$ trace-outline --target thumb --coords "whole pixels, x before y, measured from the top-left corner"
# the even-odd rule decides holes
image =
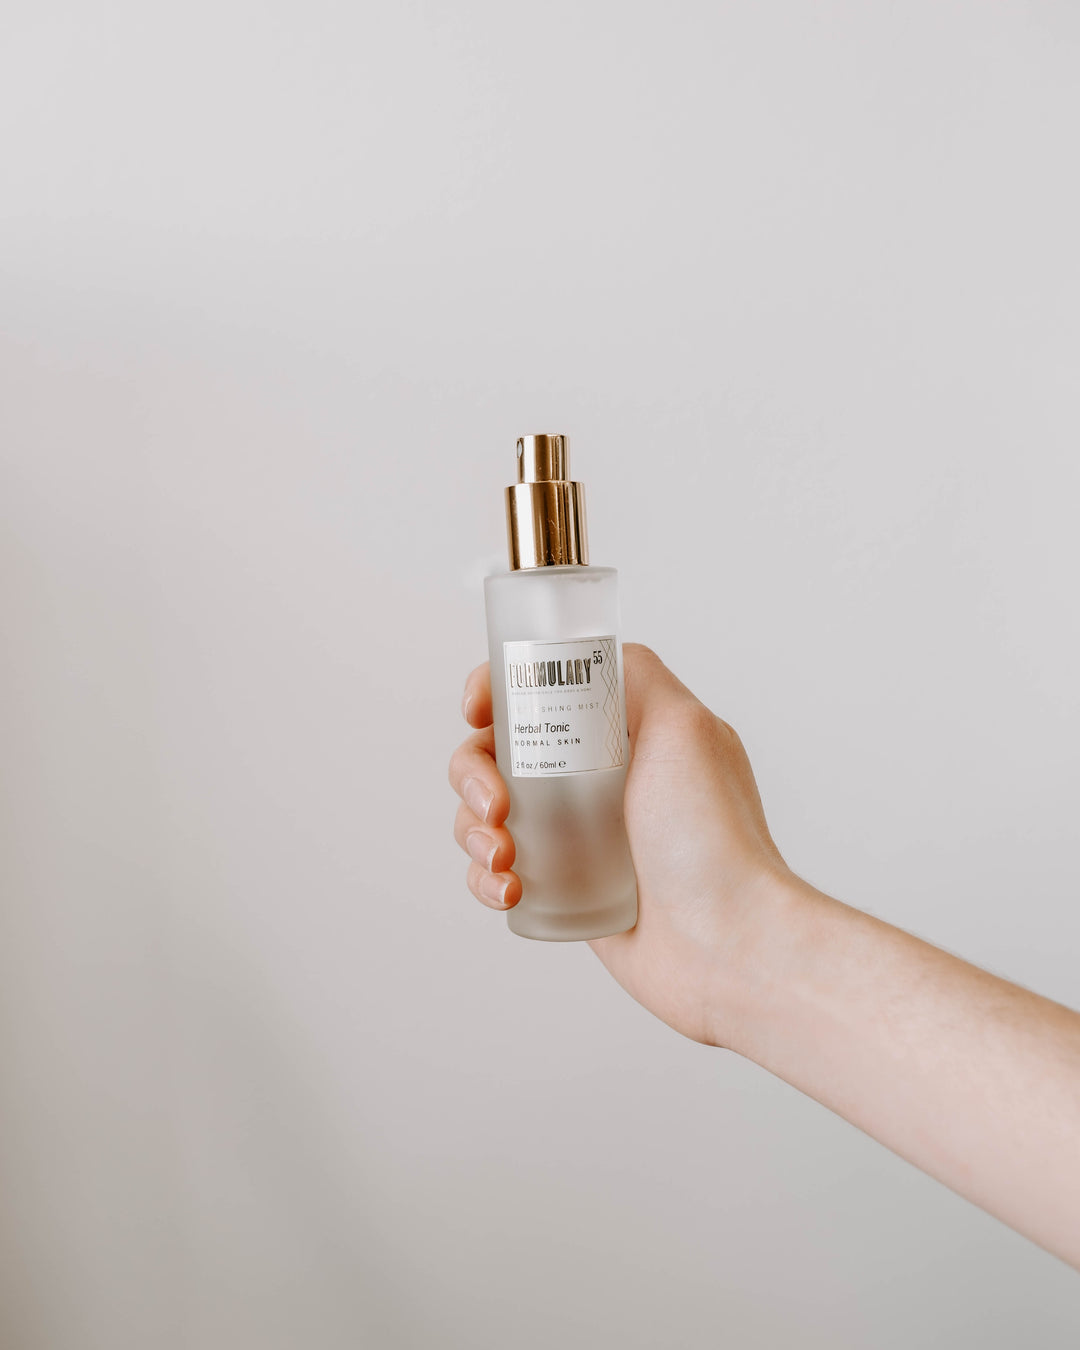
[[[632,752],[643,719],[658,706],[682,698],[693,698],[692,694],[668,668],[654,651],[648,647],[637,643],[628,643],[623,646],[628,731]]]

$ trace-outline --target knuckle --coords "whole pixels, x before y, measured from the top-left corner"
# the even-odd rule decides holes
[[[716,715],[711,715],[713,719],[714,729],[713,733],[715,742],[722,750],[727,757],[739,756],[742,752],[742,745],[737,733],[731,725]]]
[[[726,726],[709,708],[695,698],[684,698],[675,701],[670,713],[671,720],[683,731],[696,739],[701,739],[715,736],[721,726]]]
[[[465,746],[460,746],[455,749],[450,758],[448,768],[448,778],[451,785],[457,791],[464,776],[462,759]]]
[[[713,717],[716,733],[721,739],[733,745],[738,741],[738,737],[733,727],[717,715],[709,714]]]
[[[682,735],[701,745],[708,746],[725,756],[740,755],[744,753],[740,738],[732,726],[714,713],[704,704],[695,698],[680,699],[669,711],[671,725]]]
[[[653,648],[645,644],[635,642],[623,643],[624,656],[628,654],[635,660],[661,663],[661,659]]]
[[[456,812],[453,827],[453,836],[455,841],[460,847],[465,848],[465,839],[471,814],[464,802],[460,803]]]
[[[493,862],[496,870],[503,872],[511,869],[516,857],[516,846],[512,836],[505,828],[498,832],[499,836],[496,852]]]
[[[466,682],[466,688],[470,688],[483,680],[486,676],[488,671],[488,662],[483,662],[472,670],[467,677]]]
[[[487,763],[492,757],[487,753],[485,732],[473,732],[452,753],[448,768],[448,778],[455,790],[460,792],[461,784],[469,777],[483,776],[488,772]]]

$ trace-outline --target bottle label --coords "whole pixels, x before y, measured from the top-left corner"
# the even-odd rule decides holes
[[[558,642],[505,642],[503,646],[512,776],[520,777],[555,776],[615,768],[623,766],[623,727],[615,636],[602,636]]]

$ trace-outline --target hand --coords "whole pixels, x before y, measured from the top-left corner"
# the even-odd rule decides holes
[[[643,1005],[681,1033],[705,1043],[732,1045],[738,1015],[736,993],[748,959],[749,946],[789,873],[770,836],[748,758],[736,733],[702,704],[648,648],[628,643],[624,649],[630,757],[625,796],[625,819],[639,890],[639,921],[632,931],[594,940],[589,944],[623,987]],[[510,796],[495,764],[490,678],[486,663],[468,676],[463,707],[466,719],[477,730],[453,753],[449,781],[463,798],[455,824],[455,838],[471,857],[467,879],[472,894],[492,908],[509,909],[521,898],[521,882],[512,870],[515,848],[507,820]]]
[[[698,701],[646,647],[626,646],[625,661],[631,754],[624,801],[628,836],[638,881],[639,919],[635,929],[590,943],[618,981],[644,1006],[689,1038],[736,1050],[836,1112],[930,1174],[1080,1268],[1080,1014],[986,973],[910,935],[819,892],[789,872],[769,835],[750,765],[736,734]],[[456,837],[471,854],[469,887],[486,903],[505,910],[520,899],[512,836],[506,827],[509,797],[495,764],[489,675],[485,665],[466,682],[465,715],[477,731],[453,754],[450,781],[466,799],[457,816]]]

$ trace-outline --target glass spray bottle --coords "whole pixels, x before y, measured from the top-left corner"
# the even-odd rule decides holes
[[[517,483],[505,489],[510,571],[487,577],[485,588],[497,763],[510,791],[508,823],[517,848],[514,866],[524,889],[519,904],[507,912],[509,928],[520,936],[548,940],[582,940],[632,929],[637,919],[637,887],[624,825],[623,796],[628,756],[622,650],[619,632],[616,570],[589,566],[583,484],[570,481],[567,437],[535,434],[517,441]]]

